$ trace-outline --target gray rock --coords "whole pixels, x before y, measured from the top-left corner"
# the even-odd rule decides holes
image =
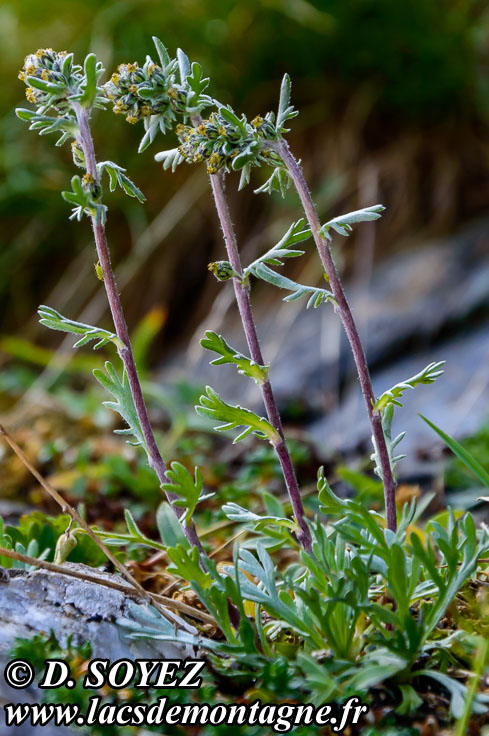
[[[16,571],[10,578],[10,583],[0,583],[0,669],[2,673],[9,658],[8,654],[16,637],[30,638],[36,634],[49,634],[52,630],[62,646],[71,634],[76,645],[91,641],[93,657],[103,657],[111,660],[145,658],[165,658],[182,659],[195,654],[194,648],[178,643],[128,639],[116,621],[121,618],[138,621],[138,611],[146,609],[146,604],[135,605],[130,598],[121,592],[100,585],[44,570],[37,570],[33,572]],[[55,730],[57,734],[71,734],[71,730],[59,728],[23,726],[12,728],[5,726],[3,706],[0,710],[0,736],[50,736]],[[39,699],[39,692],[35,685],[23,690],[9,688],[3,676],[0,680],[0,702],[29,703]],[[83,565],[64,564],[103,578],[111,578],[109,574],[96,571]]]
[[[346,282],[346,289],[364,341],[376,391],[382,390],[417,371],[432,360],[447,359],[447,375],[433,387],[417,390],[415,396],[409,396],[400,423],[409,429],[405,447],[418,449],[435,438],[415,415],[421,410],[457,436],[474,430],[488,414],[487,391],[478,387],[484,384],[484,366],[489,348],[487,327],[482,326],[489,306],[489,219],[481,219],[453,236],[422,244],[387,259],[375,266],[368,288],[354,288]],[[311,430],[323,447],[330,449],[348,448],[369,437],[350,350],[342,331],[338,317],[329,306],[306,311],[304,302],[283,304],[277,289],[274,306],[255,301],[255,313],[266,360],[271,362],[270,376],[281,407],[298,400],[307,415],[316,416]],[[237,374],[233,366],[209,366],[210,355],[196,346],[197,338],[191,350],[178,358],[178,374],[200,383],[211,383],[226,399],[262,409],[258,388]],[[204,327],[224,333],[231,344],[245,351],[241,327],[228,310],[232,295],[221,299],[223,309],[214,309]],[[468,411],[472,395],[479,395]]]
[[[445,373],[433,384],[406,391],[402,400],[404,406],[396,409],[393,427],[395,434],[406,430],[406,436],[399,448],[399,452],[406,453],[408,457],[400,462],[398,467],[400,473],[412,473],[415,467],[419,470],[419,465],[416,461],[419,450],[429,450],[441,445],[441,440],[417,415],[421,413],[448,433],[460,437],[475,432],[489,417],[489,325],[421,353],[401,358],[385,369],[372,374],[374,390],[377,396],[395,384],[417,373],[430,362],[446,360]],[[312,424],[309,429],[323,455],[338,449],[347,453],[353,451],[371,435],[363,401],[358,383],[350,386],[340,407],[325,417]]]

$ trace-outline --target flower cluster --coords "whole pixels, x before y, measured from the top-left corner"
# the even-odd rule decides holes
[[[73,67],[71,54],[69,57],[66,51],[57,52],[50,48],[40,49],[34,53],[26,56],[23,68],[19,71],[18,78],[27,85],[26,94],[27,100],[37,106],[52,106],[58,111],[63,111],[66,106],[65,103],[68,95],[82,78],[81,73],[81,67]]]
[[[232,169],[240,169],[248,163],[256,165],[269,160],[270,152],[264,145],[264,141],[276,139],[277,131],[269,114],[264,118],[257,116],[249,123],[244,116],[239,118],[228,108],[220,108],[218,112],[214,112],[196,127],[187,126],[180,124],[176,126],[176,132],[180,142],[179,152],[188,163],[206,162],[208,173],[215,174],[221,169],[228,171]]]
[[[163,124],[165,129],[170,127],[185,100],[185,95],[177,86],[175,76],[175,63],[171,63],[164,68],[154,63],[148,56],[146,62],[142,68],[136,62],[121,64],[111,78],[104,86],[106,96],[113,104],[113,111],[117,114],[124,114],[127,122],[134,124],[151,116],[157,116]]]

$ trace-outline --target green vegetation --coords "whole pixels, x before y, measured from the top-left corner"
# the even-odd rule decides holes
[[[17,526],[0,524],[0,562],[6,567],[32,565],[22,557],[100,565],[106,555],[149,605],[139,621],[127,618],[117,622],[128,638],[193,644],[207,659],[211,675],[199,693],[171,695],[177,700],[206,702],[214,688],[230,700],[340,704],[354,695],[369,705],[371,715],[352,734],[416,733],[427,716],[457,735],[488,725],[488,580],[489,534],[486,526],[477,527],[473,515],[452,508],[432,519],[426,512],[432,496],[396,505],[396,450],[405,433],[392,437],[393,409],[401,407],[404,391],[439,379],[443,363],[430,363],[425,369],[375,397],[363,346],[332,256],[331,240],[350,235],[358,222],[378,220],[385,207],[373,204],[323,222],[318,216],[302,171],[288,144],[289,124],[298,114],[291,102],[291,78],[283,76],[276,111],[249,118],[209,95],[212,88],[200,65],[179,49],[174,58],[155,36],[155,60],[123,62],[104,84],[104,66],[92,52],[78,66],[73,54],[44,47],[26,57],[20,76],[33,109],[17,108],[17,117],[40,135],[56,134],[58,147],[71,141],[73,165],[83,171],[61,195],[72,208],[71,219],[91,224],[96,252],[95,273],[110,308],[114,329],[104,329],[61,315],[54,307],[39,307],[40,322],[51,329],[75,335],[77,349],[91,343],[110,361],[93,361],[93,375],[110,399],[97,406],[98,386],[76,394],[65,373],[54,384],[51,395],[79,425],[89,424],[84,438],[74,437],[75,458],[55,433],[33,455],[65,470],[50,479],[68,495],[67,512],[55,517],[39,512],[23,516]],[[223,336],[208,330],[200,344],[212,353],[212,365],[231,364],[261,390],[266,416],[228,402],[209,385],[203,393],[181,385],[172,396],[147,380],[147,355],[158,328],[146,320],[131,341],[112,265],[107,237],[109,192],[128,195],[129,207],[142,205],[146,198],[118,163],[97,161],[99,112],[111,107],[130,124],[142,122],[141,154],[162,135],[171,134],[181,144],[155,156],[178,176],[180,163],[204,164],[224,238],[227,259],[208,266],[221,283],[231,279],[250,356],[235,350]],[[302,443],[288,442],[273,393],[270,367],[262,355],[250,300],[250,286],[255,280],[290,291],[286,303],[307,295],[307,306],[337,311],[351,348],[372,431],[372,471],[379,479],[343,468],[337,473],[355,492],[345,497],[331,487],[333,481]],[[279,241],[244,268],[225,192],[225,176],[240,171],[239,191],[265,170],[268,177],[254,193],[297,194],[306,218],[293,222]],[[302,284],[285,277],[280,270],[286,259],[305,256],[296,246],[312,237],[320,262],[321,286]],[[347,43],[332,20],[353,23],[355,16],[341,5],[322,10],[307,2],[298,5],[304,23]],[[66,657],[79,669],[90,654],[89,645],[60,647],[53,636],[15,644],[16,657],[34,645],[39,662],[45,655]],[[193,600],[193,612],[171,619],[155,596],[169,581]],[[487,471],[470,451],[423,417],[479,482],[489,487]],[[455,8],[443,41],[463,40],[452,76],[466,75],[470,56]],[[156,589],[142,586],[126,565],[140,571],[156,551]],[[362,59],[386,75],[384,104],[403,111],[395,95],[387,94],[390,78],[371,46]],[[12,371],[3,379],[6,392],[15,393],[28,379]],[[114,500],[119,520],[107,526],[99,500]],[[440,95],[451,93],[454,111],[459,109],[447,71],[439,70]],[[133,691],[107,694],[110,700],[136,701],[144,696]],[[211,430],[231,431],[237,454],[228,456],[230,444]],[[152,421],[152,408],[165,409],[165,431]],[[438,16],[415,5],[424,29]],[[109,425],[128,439],[128,448],[105,434]],[[78,687],[65,697],[86,705],[87,693]],[[198,606],[213,623],[204,625],[196,614]],[[376,8],[394,22],[386,5]],[[96,451],[97,443],[110,442],[106,451]],[[86,363],[77,368],[87,378]],[[63,502],[44,484],[51,498]]]

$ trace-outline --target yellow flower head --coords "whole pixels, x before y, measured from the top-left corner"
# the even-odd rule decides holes
[[[114,104],[113,111],[115,114],[119,114],[127,112],[128,108],[128,106],[124,104],[121,100],[119,100]]]
[[[32,87],[28,87],[25,92],[26,97],[28,101],[34,104],[37,102],[34,91]]]
[[[136,113],[132,112],[125,117],[126,121],[131,124],[134,124],[138,122],[138,116]]]
[[[148,105],[143,105],[142,107],[141,105],[140,111],[143,116],[146,117],[150,116],[152,114],[151,107]]]
[[[135,95],[139,94],[138,93],[138,86],[134,84],[133,84],[129,86],[129,92]]]

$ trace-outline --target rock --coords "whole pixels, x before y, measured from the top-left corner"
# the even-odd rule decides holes
[[[153,658],[182,659],[196,654],[193,647],[179,643],[127,638],[122,627],[115,622],[122,618],[138,622],[138,611],[146,609],[146,604],[135,605],[133,599],[118,591],[104,586],[44,570],[29,572],[16,570],[10,571],[10,583],[0,583],[0,669],[2,673],[9,658],[8,653],[16,637],[29,638],[39,633],[49,634],[52,630],[62,646],[71,634],[75,645],[90,641],[92,645],[92,656],[107,658],[113,661],[120,659]],[[50,736],[51,731],[63,734],[72,733],[66,729],[44,727],[34,728],[29,725],[13,728],[5,726],[3,706],[0,711],[0,736]],[[34,702],[39,699],[39,692],[34,685],[22,691],[10,688],[2,677],[0,681],[0,698],[1,702]],[[65,562],[66,566],[85,571],[102,579],[115,577],[84,566]]]
[[[409,430],[404,446],[412,450],[436,439],[416,416],[417,411],[423,411],[447,430],[459,435],[475,430],[488,414],[487,392],[482,391],[469,412],[465,407],[483,379],[479,374],[479,366],[483,373],[489,334],[483,321],[489,308],[489,219],[483,219],[469,225],[453,236],[418,246],[389,257],[375,267],[368,290],[346,286],[352,308],[363,334],[374,384],[378,392],[411,375],[431,361],[447,359],[447,375],[433,387],[418,389],[414,397],[407,397],[405,410],[398,421]],[[352,447],[369,437],[349,346],[341,329],[339,318],[327,304],[316,310],[306,310],[303,302],[281,303],[277,292],[276,309],[261,306],[259,300],[254,306],[265,358],[271,361],[270,377],[280,406],[298,405],[305,419],[313,417],[312,431],[323,447],[333,450]],[[224,398],[262,410],[258,388],[237,374],[233,366],[209,366],[210,355],[194,346],[190,351],[178,357],[178,373],[197,383],[209,383],[218,389]],[[215,309],[205,327],[223,333],[233,346],[246,352],[241,326]],[[165,378],[173,373],[170,366]]]
[[[403,407],[396,408],[393,429],[395,434],[405,430],[407,434],[398,449],[408,457],[398,465],[399,475],[416,473],[427,467],[422,461],[424,452],[441,445],[441,441],[433,430],[426,425],[417,414],[421,413],[448,433],[459,437],[474,433],[489,416],[489,372],[487,368],[489,356],[489,325],[471,333],[443,343],[435,348],[407,357],[403,357],[388,368],[374,372],[372,376],[374,390],[377,396],[395,384],[415,374],[432,361],[446,360],[445,373],[433,384],[406,391],[402,400]],[[340,407],[325,417],[312,424],[309,429],[323,456],[339,449],[350,454],[371,436],[360,387],[356,384],[350,387]]]

